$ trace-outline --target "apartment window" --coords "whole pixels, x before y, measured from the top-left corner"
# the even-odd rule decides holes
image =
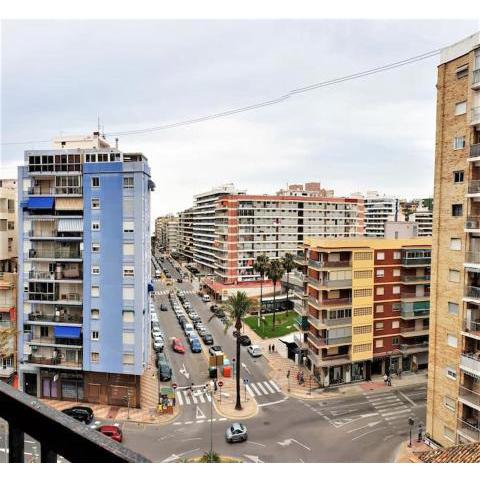
[[[451,250],[460,251],[462,247],[461,240],[460,238],[451,238],[450,241],[450,248]]]
[[[448,313],[454,315],[458,315],[459,311],[459,304],[452,302],[448,302]]]
[[[399,343],[399,337],[392,337],[392,345],[398,345]]]
[[[355,260],[364,261],[368,260],[372,260],[372,252],[355,252],[354,255]]]
[[[123,356],[123,364],[126,365],[134,365],[134,354],[130,353],[124,353]]]
[[[98,198],[92,198],[91,201],[91,208],[94,209],[99,209],[100,207],[100,199]]]
[[[377,269],[376,272],[376,277],[384,277],[384,270],[382,269]]]
[[[447,334],[447,345],[453,348],[457,348],[458,345],[458,341],[456,336],[449,334]]]
[[[455,104],[455,114],[456,116],[461,115],[466,113],[467,109],[467,103],[466,101],[462,101]]]
[[[100,358],[100,354],[97,352],[91,352],[91,362],[94,363],[98,363]]]
[[[446,376],[451,379],[454,380],[456,380],[457,376],[457,373],[455,368],[451,367],[447,367],[446,370]]]
[[[463,205],[461,204],[452,204],[452,216],[457,217],[459,217],[463,215]]]
[[[92,330],[91,333],[91,340],[98,341],[99,339],[99,331],[95,330]]]
[[[365,343],[367,344],[362,344],[354,345],[353,348],[353,353],[358,353],[371,351],[372,345],[371,343]]]
[[[402,274],[401,273],[400,269],[393,269],[393,277],[398,277]]]
[[[355,289],[354,292],[354,297],[367,297],[372,295],[372,289],[366,288],[368,289]]]
[[[132,287],[123,287],[123,300],[134,300],[134,288]]]
[[[135,343],[135,336],[133,332],[123,332],[122,339],[123,337],[123,344],[130,345],[134,345]]]
[[[100,273],[100,266],[97,265],[93,265],[91,271],[92,275],[99,275]]]
[[[459,283],[460,281],[460,271],[452,269],[449,269],[448,277],[449,281],[456,283]]]
[[[98,177],[92,177],[91,180],[91,186],[92,188],[96,188],[100,187],[100,178]]]
[[[372,307],[358,307],[353,310],[354,317],[355,316],[364,316],[371,315],[372,313]]]
[[[466,141],[465,140],[465,136],[457,136],[455,137],[454,138],[453,145],[453,149],[455,150],[459,150],[465,148],[465,145]]]
[[[444,426],[444,436],[448,439],[453,442],[455,441],[455,431],[445,425]]]
[[[384,344],[383,339],[378,339],[376,340],[375,341],[375,347],[378,348],[382,348]]]
[[[123,180],[123,188],[128,189],[133,189],[134,187],[134,178],[132,177],[124,177]]]
[[[91,309],[91,319],[99,319],[99,309]]]
[[[377,260],[384,260],[385,258],[385,253],[383,252],[377,252],[376,257]]]
[[[362,326],[357,326],[353,328],[353,332],[355,335],[366,334],[371,333],[371,325],[366,325]]]
[[[122,315],[124,324],[125,323],[130,323],[134,322],[134,311],[129,311],[125,310]]]
[[[395,295],[400,294],[400,286],[396,285],[395,284],[392,288],[392,295],[393,293]]]
[[[383,313],[384,311],[384,305],[380,304],[381,305],[376,305],[375,310],[376,313]]]
[[[133,277],[134,275],[134,267],[132,266],[124,266],[123,269],[123,276],[126,277]]]
[[[123,229],[124,233],[133,233],[134,231],[134,222],[130,221],[124,221],[123,224]]]
[[[100,229],[100,222],[98,221],[94,221],[91,223],[91,227],[92,231],[99,231]]]
[[[396,260],[402,259],[401,258],[401,252],[399,251],[394,251],[393,254],[393,259]]]
[[[133,256],[135,252],[134,245],[133,243],[127,243],[123,244],[123,255],[126,256]]]
[[[14,222],[13,221],[9,221],[8,224],[8,230],[14,230],[15,226]]]
[[[458,171],[454,171],[453,174],[453,179],[454,183],[463,183],[464,181],[464,171],[462,170]]]
[[[393,303],[392,306],[392,310],[393,312],[397,312],[401,310],[401,304],[399,303]]]
[[[377,287],[376,290],[376,294],[379,295],[384,295],[384,287]]]
[[[459,79],[463,78],[468,77],[468,65],[464,65],[459,67],[456,69],[456,78]]]
[[[359,271],[354,271],[354,278],[357,279],[364,279],[371,278],[372,276],[372,270],[357,270]]]
[[[40,329],[40,336],[43,337],[48,337],[49,335],[49,328],[46,326],[41,326]]]
[[[444,403],[445,407],[451,410],[455,411],[456,405],[456,400],[448,396],[444,396]]]
[[[100,244],[98,243],[92,243],[92,253],[99,253],[100,251]]]
[[[99,297],[100,295],[100,287],[98,286],[91,286],[91,296],[94,297]]]
[[[383,330],[384,326],[384,323],[382,322],[376,322],[375,325],[375,330]]]
[[[400,328],[400,323],[397,319],[396,321],[392,321],[392,329],[396,329]]]

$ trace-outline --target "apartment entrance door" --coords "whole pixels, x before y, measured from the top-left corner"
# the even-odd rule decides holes
[[[29,395],[37,397],[37,376],[36,374],[28,373],[24,373],[24,391]]]

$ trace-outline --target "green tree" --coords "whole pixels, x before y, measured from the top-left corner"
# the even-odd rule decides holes
[[[282,278],[285,272],[284,268],[281,261],[277,259],[270,261],[270,263],[267,272],[267,276],[273,283],[273,308],[272,327],[272,331],[276,330],[275,329],[276,313],[276,285],[278,281]]]
[[[240,394],[240,371],[241,361],[240,356],[241,352],[240,343],[240,338],[243,320],[247,314],[255,306],[255,302],[247,296],[245,292],[241,291],[237,291],[236,294],[229,296],[225,304],[225,308],[228,313],[228,318],[225,327],[225,333],[232,324],[236,331],[236,402],[235,409],[240,410],[242,409]]]
[[[253,265],[254,271],[260,274],[260,294],[259,315],[258,313],[260,319],[261,314],[263,295],[263,284],[268,268],[270,260],[267,255],[262,254],[257,257]]]
[[[286,291],[287,305],[289,305],[289,290],[290,292],[289,276],[290,272],[294,269],[295,265],[294,258],[292,254],[290,253],[286,253],[282,260],[282,265],[286,273],[287,277],[286,287]],[[287,314],[289,310],[287,306]]]

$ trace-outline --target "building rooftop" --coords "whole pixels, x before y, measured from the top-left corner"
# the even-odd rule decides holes
[[[406,247],[431,247],[432,243],[432,239],[429,237],[425,237],[409,239],[392,239],[363,237],[356,237],[352,238],[336,238],[332,239],[314,238],[307,238],[304,243],[312,248],[335,249],[357,248],[388,249],[396,249]]]
[[[414,452],[414,455],[423,463],[480,463],[480,442],[462,445],[457,445],[445,448],[440,448],[423,452]]]
[[[449,62],[458,58],[465,55],[476,48],[480,46],[480,32],[475,32],[475,33],[459,41],[454,44],[449,46],[442,49],[440,53],[440,60],[439,65]]]

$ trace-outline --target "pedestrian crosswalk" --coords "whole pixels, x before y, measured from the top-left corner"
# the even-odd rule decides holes
[[[169,289],[166,289],[162,290],[157,290],[152,293],[156,296],[167,295],[169,294],[171,290]],[[196,291],[192,289],[193,290],[179,290],[186,294],[194,294],[198,293]]]
[[[370,392],[364,394],[368,401],[378,413],[389,425],[400,433],[408,431],[408,419],[413,418],[416,422],[416,416],[409,405],[400,399],[397,393],[393,392]]]
[[[256,382],[248,384],[244,386],[251,397],[267,395],[272,394],[281,393],[281,389],[278,386],[273,380],[268,380],[270,381]]]
[[[209,393],[203,392],[194,392],[192,393],[188,390],[176,390],[176,397],[179,405],[183,406],[184,405],[194,405],[211,402],[211,397]]]

